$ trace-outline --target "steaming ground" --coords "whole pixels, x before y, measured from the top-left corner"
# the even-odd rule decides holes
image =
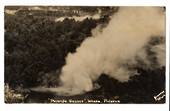
[[[61,82],[61,86],[58,88],[38,88],[32,89],[38,91],[44,91],[55,92],[60,95],[70,95],[81,94],[92,90],[95,88],[93,83],[99,78],[102,73],[103,73],[121,82],[128,82],[131,76],[139,74],[135,68],[136,67],[141,67],[147,69],[152,69],[152,68],[165,66],[165,17],[164,13],[162,9],[157,7],[121,7],[118,12],[113,15],[108,25],[100,32],[101,28],[96,28],[94,32],[92,37],[88,37],[87,39],[82,42],[81,46],[77,48],[75,53],[69,53],[66,58],[66,62],[65,66],[63,66],[60,78]],[[158,40],[162,40],[155,44],[150,41],[154,40]]]

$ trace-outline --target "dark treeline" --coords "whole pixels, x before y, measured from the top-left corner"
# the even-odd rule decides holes
[[[97,25],[107,23],[109,20],[109,15],[101,17],[99,20],[95,20],[88,18],[80,22],[76,21],[73,19],[65,19],[61,22],[57,22],[50,20],[46,17],[41,16],[37,17],[37,15],[31,15],[25,10],[21,10],[14,15],[10,15],[5,12],[5,83],[8,83],[12,87],[20,86],[23,87],[31,87],[41,85],[50,85],[57,84],[57,78],[59,75],[61,67],[65,64],[65,57],[69,52],[73,53],[77,47],[79,47],[82,41],[86,38],[92,36],[91,30],[95,28]],[[16,6],[12,8],[17,8]],[[44,11],[41,12],[44,13]],[[60,12],[55,12],[58,13]]]

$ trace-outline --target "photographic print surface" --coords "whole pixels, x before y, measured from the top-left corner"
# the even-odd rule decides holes
[[[165,81],[166,47],[165,43],[166,39],[165,35],[165,18],[166,12],[165,7],[122,7],[124,6],[118,7],[114,6],[110,7],[82,6],[5,6],[4,12],[5,54],[5,103],[50,103],[93,104],[110,104],[133,103],[140,103],[144,104],[151,103],[165,103]]]

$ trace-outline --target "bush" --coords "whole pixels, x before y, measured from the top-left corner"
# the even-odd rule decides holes
[[[24,94],[19,93],[14,90],[10,88],[8,84],[5,84],[5,103],[23,103],[26,97],[27,96],[22,95]]]

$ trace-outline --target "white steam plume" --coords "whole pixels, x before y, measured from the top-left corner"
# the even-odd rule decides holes
[[[79,48],[77,48],[75,53],[69,53],[66,59],[66,65],[62,67],[62,72],[60,77],[62,84],[62,86],[58,88],[49,89],[49,91],[56,92],[67,95],[81,94],[82,93],[93,90],[93,82],[98,79],[101,74],[104,73],[111,77],[116,79],[122,82],[127,82],[131,76],[135,75],[135,70],[130,70],[122,64],[128,63],[126,64],[136,64],[135,57],[138,56],[142,58],[145,62],[149,64],[149,62],[146,58],[146,53],[143,48],[153,36],[165,36],[165,17],[164,13],[160,7],[120,7],[119,11],[113,15],[107,27],[103,29],[102,33],[93,34],[93,36],[85,39]],[[158,45],[160,46],[155,46],[154,51],[160,51],[157,56],[160,61],[159,63],[163,65],[165,64],[164,60],[160,60],[164,57],[165,50],[161,48],[164,45]]]

